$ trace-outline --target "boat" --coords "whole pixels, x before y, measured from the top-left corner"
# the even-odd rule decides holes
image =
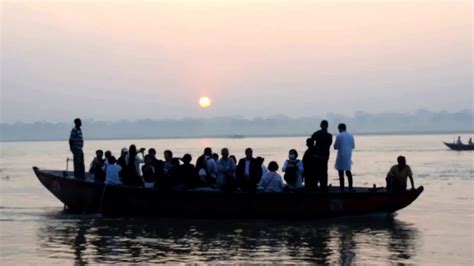
[[[209,189],[209,191],[193,190],[180,192],[168,191],[119,185],[106,185],[85,179],[81,180],[75,179],[72,172],[52,170],[41,170],[36,167],[32,168],[42,185],[64,204],[65,210],[76,213],[95,213],[107,216],[147,216],[170,217],[215,218],[278,218],[282,219],[303,218],[314,218],[361,215],[380,213],[393,213],[410,205],[424,190],[423,185],[415,189],[396,193],[388,192],[383,188],[356,188],[350,192],[340,192],[338,187],[331,187],[327,193],[308,192],[304,191],[296,192],[265,193],[261,192],[248,193],[240,192],[224,192]]]
[[[459,151],[463,151],[474,150],[474,145],[464,144],[456,144],[443,142],[446,146],[453,150]]]

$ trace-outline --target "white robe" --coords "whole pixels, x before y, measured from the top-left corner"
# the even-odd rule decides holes
[[[336,169],[342,171],[349,171],[351,170],[352,162],[352,151],[355,147],[355,144],[354,139],[352,135],[346,132],[343,132],[338,135],[335,142],[334,147],[335,150],[338,150],[335,166]]]

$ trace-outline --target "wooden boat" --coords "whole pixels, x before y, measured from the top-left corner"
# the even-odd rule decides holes
[[[356,188],[354,192],[339,192],[339,188],[331,188],[328,193],[300,192],[265,193],[261,192],[251,193],[236,192],[232,193],[217,191],[201,191],[169,192],[148,188],[142,188],[123,186],[105,185],[91,181],[74,179],[71,172],[44,170],[33,167],[35,173],[41,183],[57,198],[65,205],[65,209],[72,212],[87,213],[98,213],[111,216],[131,216],[188,217],[211,218],[312,218],[360,215],[376,213],[393,213],[411,204],[424,191],[422,186],[416,189],[397,193],[388,192],[384,189]]]
[[[456,144],[443,142],[446,146],[453,150],[460,151],[474,150],[474,145],[464,144]]]

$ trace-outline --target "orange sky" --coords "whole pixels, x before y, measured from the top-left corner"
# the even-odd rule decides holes
[[[472,100],[455,96],[472,94],[472,18],[470,1],[439,2],[431,1],[100,1],[7,1],[2,4],[2,96],[9,102],[2,110],[4,121],[33,120],[45,117],[62,120],[73,113],[105,119],[142,118],[157,114],[167,116],[210,115],[197,110],[196,99],[205,94],[213,99],[213,113],[219,115],[242,115],[247,116],[283,114],[299,116],[331,112],[350,113],[359,110],[373,112],[415,110],[419,108],[452,110],[472,107]],[[38,95],[59,103],[39,114],[33,115],[22,108],[32,103],[27,99],[21,99],[17,93]],[[144,106],[138,106],[130,112],[110,111],[116,104],[133,105],[135,101],[142,101]],[[71,114],[57,114],[65,102],[71,107]],[[91,106],[106,105],[107,111],[95,112]],[[426,96],[423,102],[412,100]],[[77,99],[86,105],[76,105]],[[396,102],[385,102],[392,97]]]

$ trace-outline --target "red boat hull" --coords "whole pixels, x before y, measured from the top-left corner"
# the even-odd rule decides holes
[[[383,189],[355,188],[356,192],[339,192],[337,188],[333,188],[327,193],[299,192],[267,193],[228,193],[216,191],[204,191],[166,192],[153,189],[122,186],[113,186],[79,180],[69,177],[69,173],[57,171],[43,171],[33,167],[35,173],[42,184],[65,205],[67,210],[75,212],[88,213],[100,213],[106,215],[117,216],[132,215],[141,216],[180,217],[225,218],[310,218],[361,215],[375,213],[392,213],[409,205],[423,192],[423,187],[399,193],[393,193],[387,192]]]

